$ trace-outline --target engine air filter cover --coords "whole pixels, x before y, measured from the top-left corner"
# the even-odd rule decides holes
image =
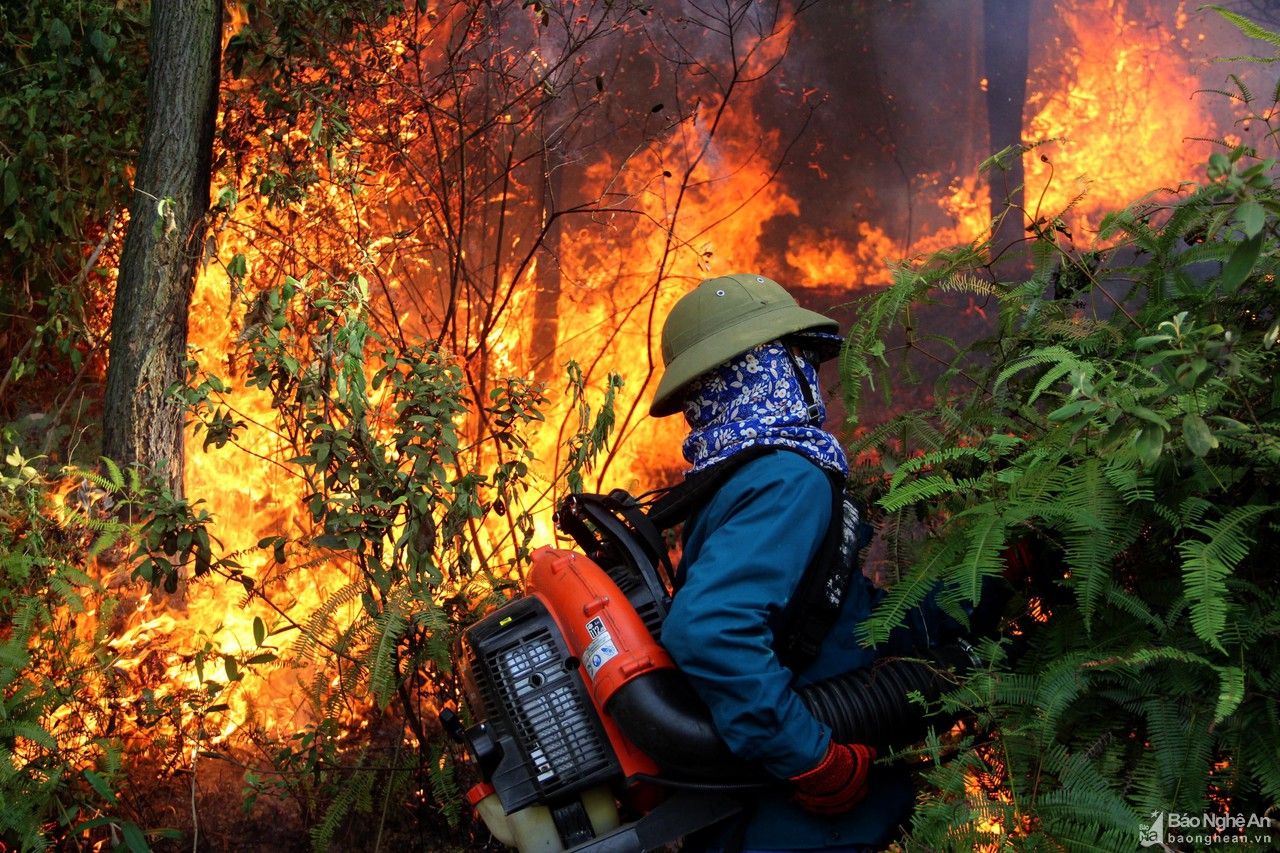
[[[578,660],[571,654],[552,616],[538,597],[526,597],[506,605],[467,630],[462,639],[464,685],[470,707],[478,717],[483,708],[485,733],[497,743],[499,756],[489,778],[507,814],[531,804],[549,802],[619,776],[620,768],[578,669]]]

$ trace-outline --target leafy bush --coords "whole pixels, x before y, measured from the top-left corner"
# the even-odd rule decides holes
[[[865,379],[890,392],[900,369],[887,362],[886,336],[920,308],[958,290],[978,295],[998,310],[993,329],[972,344],[955,343],[930,409],[909,411],[869,432],[852,448],[866,463],[899,581],[865,628],[865,640],[878,642],[937,583],[950,610],[975,600],[984,578],[1002,575],[1011,545],[1037,555],[1011,642],[986,647],[992,663],[946,701],[976,714],[977,728],[959,740],[957,757],[944,763],[936,738],[925,751],[935,760],[912,840],[932,849],[967,849],[1015,836],[1018,849],[1134,850],[1140,825],[1154,812],[1264,814],[1280,797],[1280,616],[1273,607],[1280,590],[1273,557],[1280,546],[1280,286],[1280,196],[1274,184],[1275,163],[1242,146],[1210,157],[1206,183],[1174,197],[1154,196],[1104,220],[1099,250],[1077,251],[1050,220],[1032,224],[1033,269],[1024,282],[992,276],[986,244],[966,247],[897,268],[893,285],[865,302],[841,363],[853,412]],[[907,350],[925,347],[908,336]]]
[[[509,571],[527,558],[533,534],[530,430],[541,423],[542,387],[523,377],[491,378],[481,397],[468,384],[458,360],[433,346],[385,338],[371,327],[366,284],[357,277],[327,284],[308,284],[291,278],[254,298],[242,341],[247,359],[242,385],[268,395],[293,454],[287,465],[299,475],[310,531],[304,536],[262,538],[255,554],[217,554],[211,545],[209,513],[184,502],[158,500],[142,530],[144,550],[137,574],[176,589],[179,574],[219,574],[245,587],[247,602],[264,600],[278,617],[270,635],[293,640],[280,656],[285,664],[312,668],[308,698],[313,722],[305,730],[279,738],[260,731],[248,733],[271,761],[246,777],[249,801],[265,794],[292,798],[311,827],[314,847],[325,850],[352,812],[368,812],[378,801],[407,796],[409,781],[422,772],[432,805],[456,825],[460,800],[433,712],[457,697],[449,658],[460,631],[514,586]],[[219,377],[198,372],[192,361],[192,377],[184,393],[209,452],[239,440],[245,427],[227,400],[234,387]],[[602,448],[612,423],[612,384],[603,410],[593,418],[582,397],[581,373],[574,372],[582,423],[562,478],[581,485],[581,471]],[[329,578],[343,578],[310,613],[292,607],[291,582],[322,567]],[[272,567],[252,578],[242,562]],[[402,744],[405,728],[414,735],[416,750]],[[254,625],[259,648],[268,630]],[[351,726],[357,718],[369,724],[362,733]],[[251,667],[275,658],[239,660]]]
[[[92,350],[104,329],[90,329],[90,319],[107,311],[112,291],[104,273],[124,231],[114,227],[130,193],[129,173],[141,136],[141,114],[137,107],[145,87],[147,16],[143,3],[67,0],[21,0],[0,6],[0,74],[6,82],[0,93],[0,164],[0,262],[10,282],[0,292],[0,360],[0,390],[32,375],[47,380],[52,371],[78,370],[85,353]]]
[[[83,571],[83,556],[102,535],[115,538],[124,526],[61,510],[49,498],[49,487],[35,466],[15,448],[8,447],[0,467],[0,845],[32,851],[72,844],[78,839],[95,839],[134,851],[149,850],[146,837],[136,824],[120,817],[119,789],[125,782],[121,743],[115,735],[117,680],[108,632],[117,602],[102,585]]]

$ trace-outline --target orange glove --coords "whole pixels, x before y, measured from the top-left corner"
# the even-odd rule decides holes
[[[817,766],[806,772],[790,778],[794,788],[793,799],[807,812],[820,815],[837,815],[849,811],[866,796],[869,769],[877,754],[874,748],[861,744],[842,744],[832,740],[824,757]]]

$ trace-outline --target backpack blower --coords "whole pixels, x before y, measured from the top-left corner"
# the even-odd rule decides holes
[[[522,852],[638,853],[657,849],[692,832],[735,817],[743,808],[733,794],[777,784],[760,768],[736,759],[719,737],[709,713],[659,642],[671,599],[673,571],[658,529],[631,495],[617,489],[608,495],[574,495],[562,501],[555,519],[559,529],[574,539],[583,552],[544,547],[534,551],[523,594],[466,629],[457,649],[464,701],[474,723],[467,728],[451,709],[440,714],[445,731],[466,746],[482,778],[465,796],[497,840]],[[869,667],[797,690],[804,702],[840,741],[881,745],[907,744],[922,738],[933,719],[907,695],[915,690],[932,702],[954,683],[950,672],[977,664],[967,643],[925,652],[930,659],[888,658]],[[843,541],[835,586],[843,593],[861,545],[850,533],[862,529],[854,503],[845,500],[843,525],[831,525]],[[832,587],[821,577],[810,588]]]

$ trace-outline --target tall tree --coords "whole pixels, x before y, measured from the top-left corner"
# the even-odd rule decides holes
[[[988,124],[991,150],[1000,151],[1021,143],[1023,110],[1026,98],[1026,83],[1029,55],[1030,1],[1026,0],[984,0],[984,56],[987,81]],[[1024,169],[1020,153],[1014,152],[998,169],[992,170],[990,200],[993,220],[1009,209],[993,238],[993,251],[997,256],[1025,237],[1020,211],[1024,208]],[[1014,253],[1006,256],[1011,263],[1020,256]]]
[[[146,128],[138,164],[111,325],[112,336],[104,413],[104,452],[124,464],[138,462],[155,467],[177,493],[182,490],[183,432],[181,405],[167,391],[183,377],[190,297],[206,231],[221,52],[222,0],[152,0],[151,62],[148,74]]]

